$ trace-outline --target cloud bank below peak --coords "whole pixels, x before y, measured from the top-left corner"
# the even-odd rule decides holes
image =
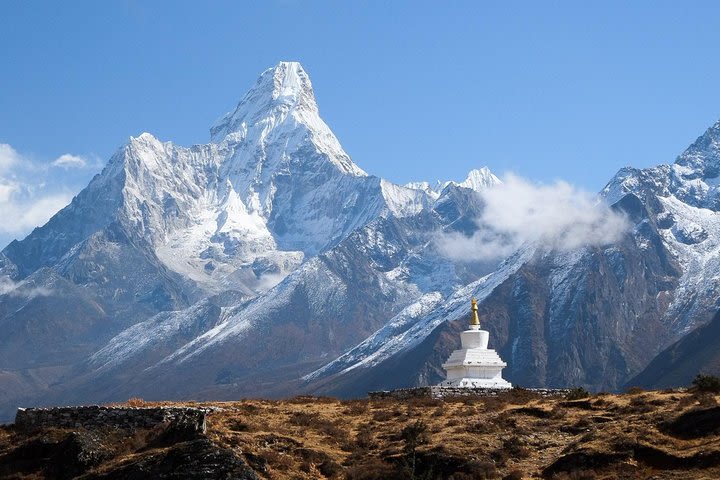
[[[625,215],[612,209],[596,195],[579,189],[564,181],[557,181],[551,184],[537,184],[513,174],[504,175],[501,182],[479,192],[485,204],[484,212],[476,221],[479,228],[474,234],[469,236],[459,232],[439,233],[434,241],[441,254],[455,260],[477,261],[499,259],[509,255],[523,245],[534,243],[543,247],[565,251],[587,246],[603,246],[617,241],[631,227]]]

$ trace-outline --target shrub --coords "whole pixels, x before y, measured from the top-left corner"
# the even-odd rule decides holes
[[[387,410],[378,410],[372,413],[372,420],[378,422],[386,422],[394,418],[394,417],[393,413]]]
[[[590,431],[594,427],[592,422],[587,416],[583,416],[578,420],[570,425],[564,425],[560,427],[560,430],[564,432],[570,433],[574,435],[584,432]]]
[[[486,434],[490,434],[498,431],[498,426],[494,423],[490,421],[486,420],[474,422],[465,427],[465,431],[469,433],[482,435]]]
[[[368,424],[364,424],[359,427],[357,434],[355,442],[358,449],[362,450],[366,450],[374,448],[377,445],[373,435],[372,428]]]
[[[374,457],[366,457],[362,463],[351,465],[346,472],[346,476],[348,480],[369,480],[397,478],[394,467],[378,458]]]
[[[346,402],[346,409],[342,412],[347,415],[356,416],[364,414],[368,411],[368,402],[364,400],[354,400]]]
[[[501,411],[508,406],[509,402],[507,396],[503,395],[497,395],[499,396],[486,397],[482,398],[482,402],[485,412],[496,412]]]
[[[714,375],[710,375],[698,374],[695,378],[692,383],[694,390],[699,392],[716,393],[720,393],[720,378]]]
[[[444,403],[442,399],[435,398],[429,397],[414,397],[405,401],[406,406],[416,408],[431,407],[435,407],[442,406]]]
[[[234,432],[247,432],[251,430],[251,428],[249,424],[241,420],[237,419],[232,419],[227,422],[228,429]]]
[[[633,397],[630,401],[629,405],[623,409],[624,412],[630,414],[632,413],[637,414],[652,412],[654,408],[649,397],[645,395]]]
[[[633,386],[629,388],[628,388],[626,392],[627,394],[634,395],[640,394],[645,392],[645,390],[641,387],[637,386]]]
[[[299,395],[285,400],[288,404],[328,404],[337,403],[339,402],[338,398],[323,396]]]
[[[332,421],[317,415],[305,412],[293,412],[289,419],[289,423],[296,426],[306,427],[333,438],[339,442],[347,441],[348,433],[339,426],[341,422],[337,421]]]
[[[269,450],[264,452],[263,453],[263,458],[267,465],[271,466],[273,469],[277,470],[278,473],[289,470],[292,466],[294,462],[291,456],[274,450]]]
[[[682,396],[677,402],[675,406],[675,410],[681,410],[693,404],[694,403],[696,399],[692,396]]]
[[[469,475],[465,478],[480,479],[495,479],[499,476],[495,465],[490,461],[475,460],[467,463],[467,468]]]
[[[336,462],[328,458],[317,466],[318,471],[326,478],[339,478],[343,471],[343,468]]]
[[[566,396],[566,400],[577,400],[587,398],[590,396],[589,392],[585,388],[581,387],[577,387],[570,389]]]
[[[131,407],[140,407],[145,405],[146,403],[143,398],[136,397],[132,397],[127,400],[127,405]]]
[[[510,458],[517,459],[521,459],[529,457],[531,453],[525,444],[526,443],[517,436],[513,436],[503,440],[503,450],[507,453]]]
[[[261,411],[261,408],[256,405],[249,403],[243,403],[238,406],[239,410],[243,412],[253,414],[257,413]]]
[[[293,412],[289,420],[289,423],[298,426],[310,426],[318,423],[318,416],[309,413],[303,412]]]
[[[706,392],[699,392],[693,396],[697,402],[700,407],[705,408],[716,406],[718,404],[714,394]]]
[[[429,440],[428,435],[428,426],[421,420],[419,420],[403,428],[399,437],[404,441],[404,451],[409,454],[414,454],[418,446],[427,444]]]
[[[552,480],[593,480],[597,478],[596,473],[592,470],[576,470],[569,472],[563,472],[556,474],[552,476]]]
[[[523,405],[529,403],[530,401],[538,399],[542,397],[537,393],[531,390],[521,387],[515,386],[510,389],[502,393],[501,396],[504,396],[508,403],[516,405]]]

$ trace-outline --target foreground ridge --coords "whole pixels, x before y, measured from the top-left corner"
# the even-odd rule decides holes
[[[564,395],[542,396],[542,392],[517,388],[495,391],[493,396],[474,395],[441,399],[428,398],[340,400],[327,397],[300,397],[279,401],[257,399],[232,402],[149,403],[136,399],[129,405],[28,409],[22,412],[51,413],[58,419],[97,412],[129,412],[133,415],[154,415],[156,411],[202,412],[206,420],[206,432],[178,431],[172,423],[124,429],[77,422],[71,427],[49,424],[37,429],[0,426],[0,476],[31,475],[35,478],[56,478],[55,471],[88,479],[154,478],[209,479],[347,478],[352,479],[407,478],[447,478],[645,479],[714,479],[720,477],[720,410],[718,394],[684,390],[652,391],[633,389],[631,393],[590,395],[578,388]],[[468,445],[483,445],[469,450]]]

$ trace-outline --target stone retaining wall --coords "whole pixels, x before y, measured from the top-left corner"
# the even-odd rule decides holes
[[[198,408],[184,407],[117,407],[95,406],[78,406],[76,407],[37,408],[19,408],[16,414],[15,424],[19,429],[29,430],[47,428],[82,428],[111,427],[125,429],[151,428],[163,424],[169,427],[178,428],[188,433],[204,433],[206,429],[206,410]]]
[[[371,399],[381,399],[388,398],[402,400],[416,398],[440,398],[470,396],[495,396],[513,390],[510,389],[474,388],[458,387],[436,386],[427,386],[425,387],[420,387],[382,391],[369,392],[367,396]],[[529,388],[528,391],[535,393],[543,397],[564,396],[571,390],[567,389],[549,389]]]

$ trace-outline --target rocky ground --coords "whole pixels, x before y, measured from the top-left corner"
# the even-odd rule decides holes
[[[206,404],[217,407],[207,418],[207,433],[189,436],[161,427],[145,430],[82,429],[23,432],[11,426],[0,427],[0,478],[119,479],[163,478],[244,479],[307,479],[330,478],[365,479],[511,479],[534,478],[563,479],[720,479],[720,395],[682,391],[648,392],[635,390],[623,395],[599,394],[583,398],[541,398],[529,391],[515,389],[497,397],[442,400],[343,400],[304,397],[281,401],[253,400]]]

